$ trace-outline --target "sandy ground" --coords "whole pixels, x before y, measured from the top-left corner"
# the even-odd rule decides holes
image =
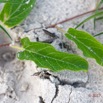
[[[45,78],[45,72],[43,72],[43,68],[37,68],[37,67],[34,62],[26,61],[20,61],[15,57],[16,51],[10,48],[4,47],[6,48],[0,48],[0,103],[103,103],[103,67],[99,66],[93,59],[88,59],[90,65],[87,73],[81,72],[66,71],[62,71],[57,73],[50,73],[49,78]],[[43,28],[44,28],[50,25],[58,22],[65,19],[85,12],[94,9],[96,5],[96,0],[57,0],[59,1],[54,0],[50,1],[51,0],[37,0],[36,6],[28,17],[23,23],[12,30],[14,33],[13,35],[16,41],[19,37],[21,38],[27,36],[33,41],[44,41],[50,39],[51,37],[44,33]],[[53,45],[57,50],[73,53],[80,54],[82,57],[82,52],[78,49],[74,43],[68,40],[55,28],[49,28],[48,30],[53,33],[55,33],[58,37],[58,38],[52,41],[51,45]],[[103,22],[99,21],[95,24],[97,25],[95,31],[93,28],[93,20],[90,20],[90,21],[86,23],[80,28],[78,29],[82,29],[89,32],[93,35],[103,30]],[[82,20],[89,16],[90,15],[87,15],[80,18],[58,25],[59,26],[66,30],[70,27],[73,27],[77,24]],[[3,33],[0,33],[0,43],[5,42],[9,42],[9,40],[5,39],[1,39]],[[41,75],[37,76],[32,76],[35,72],[39,72],[37,71],[42,71]],[[97,38],[99,41],[103,42],[103,36],[101,36]],[[65,43],[67,45],[67,49],[59,44]]]

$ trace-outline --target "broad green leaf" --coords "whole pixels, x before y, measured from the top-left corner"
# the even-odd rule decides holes
[[[10,0],[6,3],[5,3],[4,7],[0,15],[0,19],[3,23],[9,27],[13,27],[18,24],[26,18],[32,9],[36,1],[37,0],[11,0],[13,1]]]
[[[9,1],[11,0],[0,0],[0,3],[4,3]]]
[[[94,58],[100,65],[103,65],[103,45],[93,37],[93,36],[86,32],[78,30],[71,28],[70,28],[66,34],[65,34],[67,38],[72,40],[77,44],[78,48],[82,50],[84,55],[88,57]]]
[[[28,38],[25,38],[21,39],[21,42],[23,46],[24,50],[18,53],[18,58],[21,60],[30,60],[35,62],[39,67],[48,68],[53,71],[67,70],[80,71],[80,70],[87,71],[88,67],[88,65],[87,61],[82,58],[79,56],[72,54],[70,54],[58,51],[54,49],[54,47],[49,44],[45,43],[37,42],[30,42]]]

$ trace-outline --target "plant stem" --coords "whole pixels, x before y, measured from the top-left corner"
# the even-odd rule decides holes
[[[6,44],[0,44],[0,48],[3,47],[8,46],[9,48],[9,46],[13,48],[21,51],[25,49],[24,48],[14,45],[13,45],[10,43]]]
[[[68,18],[59,22],[52,25],[45,27],[48,28],[54,28],[56,25],[64,23],[68,21],[72,20],[81,16],[83,16],[92,12],[95,12],[96,10],[97,9],[92,9],[94,10],[91,10],[87,12],[74,16],[70,18]],[[103,7],[102,7],[97,10],[102,10],[103,8]]]
[[[22,51],[26,49],[23,48],[15,45],[10,45],[10,47],[11,47],[18,50]]]
[[[7,44],[0,44],[0,49],[2,47],[9,46],[11,44],[9,43]]]
[[[59,31],[64,34],[67,32],[61,28],[57,26],[54,27]]]

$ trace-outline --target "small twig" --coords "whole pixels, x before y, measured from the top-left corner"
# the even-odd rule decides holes
[[[70,18],[68,18],[59,22],[52,25],[45,27],[48,28],[54,28],[56,25],[61,24],[68,21],[72,20],[81,16],[83,16],[92,12],[95,12],[96,10],[97,9],[92,9],[94,10],[91,10],[87,12],[74,16]],[[103,8],[103,7],[102,7],[97,10],[102,10]]]
[[[7,44],[0,44],[0,49],[2,47],[9,46],[11,44],[9,43]]]

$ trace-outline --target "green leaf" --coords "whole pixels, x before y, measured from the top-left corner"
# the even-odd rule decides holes
[[[88,67],[88,65],[87,61],[82,58],[79,56],[72,54],[70,54],[58,51],[54,49],[54,47],[49,44],[45,43],[37,42],[30,42],[28,38],[25,38],[21,39],[21,42],[23,46],[24,50],[18,53],[18,58],[21,60],[30,60],[35,62],[39,67],[48,68],[53,71],[67,70],[80,71],[80,70],[87,71]]]
[[[78,30],[71,28],[70,28],[66,34],[65,34],[67,38],[72,40],[77,44],[78,48],[82,50],[84,55],[88,57],[94,58],[99,64],[103,66],[103,45],[93,37],[93,36],[86,32]]]
[[[5,4],[3,9],[0,15],[0,19],[3,23],[9,27],[14,27],[15,26],[25,19],[28,15],[34,6],[34,5],[36,1],[37,0],[11,0],[13,1],[9,0],[7,0],[9,1]]]
[[[18,1],[10,0],[0,0],[0,3],[8,3],[6,2],[11,3],[18,3]]]
[[[0,0],[0,3],[4,3],[10,1],[8,0]]]

